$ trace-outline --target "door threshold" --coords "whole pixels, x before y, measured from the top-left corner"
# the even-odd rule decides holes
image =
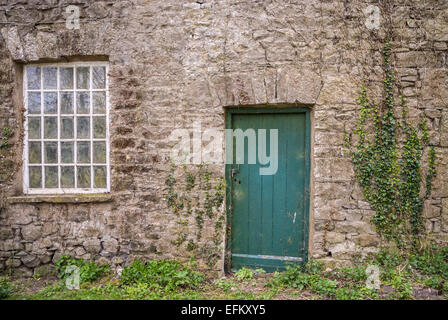
[[[300,257],[284,256],[265,255],[261,255],[241,254],[232,254],[232,259],[233,257],[246,258],[254,259],[273,260],[289,261],[296,262],[302,262],[304,258]]]

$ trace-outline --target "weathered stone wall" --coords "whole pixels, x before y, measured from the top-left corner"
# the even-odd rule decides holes
[[[222,270],[222,255],[225,224],[217,224],[224,208],[215,208],[212,217],[204,216],[203,228],[199,228],[195,215],[175,214],[163,196],[168,190],[165,180],[170,173],[169,155],[172,145],[167,139],[173,128],[191,128],[194,120],[200,120],[202,127],[224,128],[224,106],[278,104],[304,104],[312,108],[312,172],[310,238],[310,257],[345,262],[355,253],[365,253],[377,249],[379,241],[369,221],[373,214],[356,184],[350,158],[343,153],[344,129],[351,130],[356,124],[359,109],[356,102],[362,79],[366,78],[372,93],[380,99],[383,73],[381,52],[386,30],[393,28],[393,60],[413,117],[423,114],[429,119],[431,144],[437,147],[438,173],[432,197],[425,205],[428,231],[439,240],[448,239],[448,186],[443,183],[448,177],[448,1],[389,1],[389,10],[376,1],[316,1],[312,0],[244,1],[221,0],[211,1],[140,0],[118,1],[47,0],[43,1],[0,1],[0,128],[11,127],[10,149],[0,148],[0,268],[12,266],[27,273],[56,259],[61,253],[118,264],[127,263],[137,256],[148,258],[167,257],[187,258],[195,255],[205,269]],[[21,64],[45,59],[86,58],[106,58],[110,61],[111,201],[75,203],[59,200],[24,203],[6,200],[21,195],[22,114],[21,93]],[[81,9],[81,26],[78,31],[65,28],[65,6],[76,3]],[[367,30],[364,10],[370,3],[381,7],[380,29]],[[209,166],[213,180],[224,175],[224,165]],[[193,205],[201,202],[205,192],[197,186],[192,192],[200,198],[193,201]],[[173,174],[182,182],[186,171],[178,167]]]

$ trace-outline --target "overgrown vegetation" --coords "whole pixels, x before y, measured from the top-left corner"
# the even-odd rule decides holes
[[[367,276],[365,271],[365,267],[349,268],[342,268],[329,273],[325,273],[323,264],[315,261],[310,261],[305,266],[293,265],[287,266],[286,272],[280,273],[275,273],[268,285],[274,287],[292,287],[298,290],[309,290],[318,295],[339,300],[366,299],[373,299],[378,297],[377,291],[366,287],[365,282]]]
[[[6,299],[10,294],[11,289],[10,287],[9,278],[5,276],[1,276],[0,279],[0,299]]]
[[[79,268],[79,273],[80,283],[89,282],[95,281],[104,275],[109,271],[109,265],[99,265],[92,261],[88,262],[82,259],[77,259],[73,258],[69,255],[63,255],[55,262],[55,267],[58,273],[58,277],[64,279],[68,277],[72,274],[72,270],[69,269],[70,265]]]
[[[173,290],[183,288],[196,289],[204,280],[204,276],[198,272],[194,271],[188,266],[182,264],[178,261],[174,260],[154,260],[144,263],[140,260],[136,260],[134,263],[124,268],[121,275],[121,283],[125,285],[141,285],[145,284],[148,288],[154,289]]]
[[[403,290],[410,292],[410,287],[415,283],[436,289],[446,294],[448,288],[447,284],[448,278],[448,247],[440,248],[433,247],[419,253],[409,253],[403,257],[403,253],[393,252],[383,248],[376,256],[375,262],[380,266],[382,271],[381,276],[381,281],[394,287],[401,286]]]
[[[240,269],[235,273],[235,278],[239,281],[246,282],[246,283],[254,278],[254,273],[249,269],[245,267],[244,267]]]
[[[217,280],[207,277],[196,269],[194,262],[184,263],[174,260],[153,260],[145,262],[138,260],[123,269],[120,278],[116,273],[108,272],[104,267],[103,272],[82,272],[84,281],[78,290],[70,290],[66,288],[63,271],[70,265],[74,263],[84,270],[98,270],[102,268],[93,262],[85,262],[65,256],[58,261],[57,269],[62,273],[62,280],[54,280],[50,286],[46,279],[34,278],[26,280],[10,280],[4,277],[0,279],[0,292],[2,298],[15,299],[292,299],[329,299],[346,300],[377,299],[448,299],[448,247],[440,249],[432,248],[422,252],[404,254],[385,248],[373,255],[361,259],[352,266],[329,269],[321,262],[311,260],[305,265],[289,265],[285,271],[267,274],[261,269],[254,270],[242,268],[233,274]],[[370,274],[366,271],[372,266],[377,266],[379,270],[379,289],[368,286]],[[35,287],[37,283],[43,282],[44,287],[36,292],[30,292],[27,284],[31,282],[31,287]],[[429,296],[423,288],[435,288]]]
[[[428,287],[436,289],[442,294],[448,294],[448,272],[448,247],[440,249],[433,248],[422,253],[410,253],[404,257],[402,253],[393,252],[387,249],[381,249],[378,253],[353,267],[338,268],[331,271],[325,271],[322,262],[310,261],[305,266],[293,265],[288,266],[285,272],[275,274],[267,285],[271,287],[291,287],[300,290],[309,290],[316,294],[339,300],[354,299],[412,299],[415,288]],[[379,267],[379,282],[381,286],[380,290],[367,286],[368,275],[367,268],[372,265]]]
[[[415,125],[408,119],[406,101],[402,97],[400,103],[402,111],[400,121],[395,114],[394,89],[394,78],[390,63],[390,44],[387,40],[383,53],[385,64],[384,99],[380,105],[377,105],[367,97],[367,89],[364,85],[357,101],[361,108],[358,128],[354,130],[353,135],[357,140],[356,144],[352,146],[351,135],[346,133],[347,146],[351,149],[351,154],[357,179],[363,191],[365,199],[369,202],[376,213],[372,219],[378,233],[387,240],[394,240],[400,248],[419,248],[421,239],[425,231],[422,217],[423,203],[430,196],[432,188],[432,180],[436,175],[435,150],[433,146],[429,146],[429,141],[426,123],[424,119]],[[428,151],[426,176],[424,180],[422,157],[426,149]],[[401,136],[404,141],[399,143]]]

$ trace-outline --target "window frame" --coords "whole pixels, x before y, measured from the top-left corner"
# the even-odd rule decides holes
[[[23,183],[23,194],[91,194],[110,193],[110,138],[109,130],[110,124],[109,83],[109,63],[106,61],[78,61],[75,62],[33,63],[23,65],[23,90],[24,122],[23,161],[22,171]],[[36,165],[42,168],[41,184],[41,188],[29,188],[29,151],[28,147],[29,143],[28,122],[29,117],[28,102],[28,92],[41,92],[41,112],[33,115],[40,118],[41,126],[40,124],[41,136],[37,140],[41,141],[41,163]],[[64,165],[61,160],[61,150],[60,145],[63,140],[72,140],[74,143],[73,150],[74,156],[73,163],[66,166],[73,166],[75,186],[77,185],[77,166],[90,167],[90,188],[65,188],[61,187],[61,169]],[[57,92],[57,111],[54,115],[57,119],[57,139],[46,139],[43,137],[44,125],[44,92]],[[58,168],[58,188],[45,188],[45,169],[46,165],[44,161],[44,141],[56,141],[58,145],[57,163],[50,164]],[[94,118],[92,95],[94,91],[105,91],[105,100],[106,134],[105,138],[97,139],[93,138],[93,116]],[[89,104],[90,110],[88,115],[90,124],[90,134],[88,139],[78,139],[76,136],[77,124],[77,99],[76,92],[89,92]],[[61,139],[61,116],[61,104],[60,93],[66,91],[73,92],[73,123],[74,137],[71,139]],[[97,140],[106,141],[106,163],[97,165],[106,166],[106,188],[94,188],[94,181],[93,142]],[[77,146],[78,141],[90,141],[90,163],[81,166],[76,160]],[[57,83],[56,89],[43,89],[44,67],[57,67],[57,75],[56,79]],[[28,78],[28,67],[41,67],[41,72],[40,76],[41,85],[40,89],[28,89],[27,76]],[[100,66],[105,67],[105,89],[93,89],[92,84],[93,80],[92,73],[92,67],[97,67]],[[73,89],[60,89],[60,68],[73,67]],[[89,89],[77,89],[77,67],[89,67]],[[87,117],[87,113],[82,115]]]

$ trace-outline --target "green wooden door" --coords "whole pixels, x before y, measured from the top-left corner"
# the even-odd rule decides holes
[[[227,129],[240,129],[243,133],[252,128],[256,133],[257,147],[256,163],[250,164],[249,149],[249,138],[244,138],[244,163],[236,164],[237,142],[233,137],[233,164],[227,164],[228,198],[228,220],[231,226],[228,244],[231,254],[231,269],[237,269],[243,267],[262,268],[266,271],[282,270],[286,263],[301,263],[306,260],[308,235],[307,224],[309,203],[308,199],[309,171],[309,112],[303,108],[249,109],[230,110],[227,115]],[[261,165],[258,153],[260,137],[258,133],[260,129],[266,129],[266,156],[271,149],[271,136],[276,128],[278,136],[278,158],[277,171],[273,174],[260,175],[260,168],[265,168],[269,165]]]

